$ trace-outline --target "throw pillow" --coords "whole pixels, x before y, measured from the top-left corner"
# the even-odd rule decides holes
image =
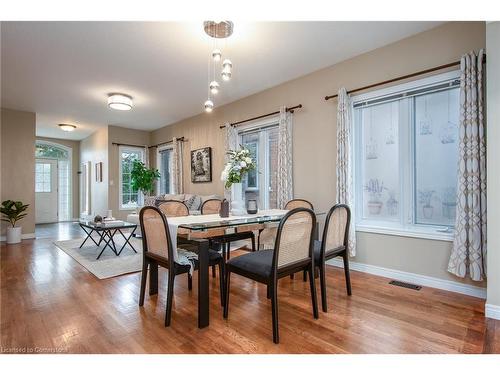
[[[184,201],[189,210],[190,211],[194,211],[199,210],[200,206],[201,206],[202,200],[200,196],[196,195],[189,195],[189,198]]]

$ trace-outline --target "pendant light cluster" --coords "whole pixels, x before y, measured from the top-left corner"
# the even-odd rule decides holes
[[[219,64],[223,58],[223,54],[217,45],[218,39],[226,39],[233,33],[233,23],[230,21],[204,21],[204,29],[207,35],[213,38],[213,48],[208,65],[208,99],[205,101],[204,106],[206,112],[212,112],[214,105],[211,97],[218,94],[220,90],[220,86],[215,73]],[[232,76],[232,61],[225,57],[221,64],[221,71],[220,78],[224,81],[229,81]]]

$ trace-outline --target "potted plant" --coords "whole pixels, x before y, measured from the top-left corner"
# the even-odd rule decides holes
[[[28,204],[24,204],[20,201],[5,200],[7,201],[2,202],[2,206],[0,208],[0,212],[3,214],[2,221],[7,222],[11,224],[11,226],[7,227],[7,244],[21,243],[21,237],[22,227],[16,227],[16,223],[27,215],[26,212],[29,206]]]
[[[424,218],[427,219],[431,219],[433,215],[433,207],[431,204],[432,197],[435,192],[434,190],[420,190],[419,193],[419,203],[422,204],[423,214]]]
[[[398,211],[398,202],[396,199],[396,191],[392,190],[388,190],[389,197],[387,201],[386,202],[388,212],[390,216],[394,216],[397,215]]]
[[[386,188],[384,187],[382,182],[377,179],[370,179],[367,185],[363,188],[370,194],[370,198],[368,202],[368,208],[370,215],[380,215],[383,205],[382,199],[382,193]]]
[[[242,181],[245,175],[250,171],[256,169],[256,163],[251,157],[249,149],[240,145],[240,150],[230,150],[227,152],[229,159],[224,168],[221,174],[221,179],[225,184],[225,189],[231,189],[231,213],[234,215],[244,215],[246,211],[244,201],[243,203],[242,185]]]
[[[131,173],[131,184],[133,189],[138,191],[142,191],[143,195],[152,195],[154,190],[154,185],[156,181],[160,176],[159,171],[155,168],[147,168],[144,163],[138,160],[134,160],[133,163]]]
[[[444,189],[442,195],[442,216],[448,219],[453,220],[455,219],[456,207],[456,189],[451,187]]]

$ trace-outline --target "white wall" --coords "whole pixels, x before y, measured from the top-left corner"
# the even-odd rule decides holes
[[[496,318],[500,320],[500,239],[498,235],[498,228],[500,228],[500,170],[498,167],[498,160],[500,160],[500,149],[497,144],[500,140],[500,22],[494,22],[486,24],[487,78],[487,189],[488,229],[487,240],[488,244],[487,263],[488,282],[487,285],[487,302],[486,311],[490,310],[490,316],[493,316],[493,311],[496,311]],[[492,308],[496,305],[496,309]]]

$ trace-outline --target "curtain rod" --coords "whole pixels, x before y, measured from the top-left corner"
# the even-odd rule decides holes
[[[139,145],[133,144],[119,143],[113,142],[112,145],[121,146],[126,146],[133,147],[144,148],[149,146],[146,145]]]
[[[457,61],[450,63],[431,68],[413,73],[388,80],[369,85],[351,90],[347,91],[348,94],[364,90],[378,86],[406,79],[444,69],[455,66],[460,65],[461,61]],[[337,98],[338,94],[333,95],[325,96],[325,100],[330,100],[328,99]],[[484,54],[482,64],[486,63],[486,54]]]
[[[259,119],[270,116],[275,115],[280,113],[280,111],[276,111],[271,113],[270,113],[251,118],[232,123],[229,124],[232,126],[236,126],[240,124]],[[302,108],[302,104],[301,104],[288,108],[287,107],[285,111],[293,113],[295,109],[299,109]],[[225,128],[225,125],[221,125],[220,128],[221,129]]]
[[[171,141],[162,142],[148,147],[150,148],[154,148],[158,147],[162,145],[168,144],[173,142],[173,140],[169,140]],[[186,141],[184,137],[183,136],[176,139],[179,141],[184,142]]]

